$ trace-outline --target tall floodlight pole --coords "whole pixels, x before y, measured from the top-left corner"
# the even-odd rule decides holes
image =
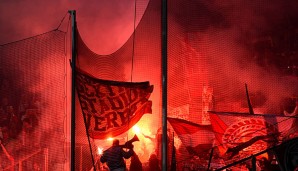
[[[162,53],[162,169],[163,171],[167,171],[167,159],[168,153],[167,146],[168,142],[167,135],[167,0],[162,0],[162,3],[161,8],[162,6],[161,15],[161,29],[162,35],[161,39]]]
[[[77,50],[76,41],[77,40],[76,33],[76,11],[74,10],[70,10],[69,12],[71,16],[72,31],[71,34],[72,45],[71,50],[72,50],[71,65],[72,73],[71,100],[71,158],[70,165],[71,171],[75,171],[75,122],[75,89],[76,65],[76,59],[77,53],[76,48]]]

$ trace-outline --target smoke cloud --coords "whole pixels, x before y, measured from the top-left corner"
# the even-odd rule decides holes
[[[298,18],[297,1],[287,0],[231,0],[214,0],[174,1],[170,0],[168,15],[170,40],[169,45],[170,67],[177,67],[175,71],[169,70],[169,80],[184,79],[183,75],[178,75],[184,69],[176,66],[181,64],[181,54],[174,54],[181,46],[179,42],[183,41],[195,51],[195,57],[202,56],[194,68],[209,67],[205,75],[193,78],[200,78],[192,81],[174,82],[168,82],[173,89],[169,91],[169,103],[175,107],[191,101],[185,89],[206,84],[214,88],[214,94],[217,101],[223,103],[245,101],[244,83],[248,84],[249,92],[253,94],[252,99],[253,106],[267,108],[267,112],[279,112],[278,106],[283,98],[297,95],[297,77],[286,76],[285,70],[288,66],[297,65],[298,33]],[[44,1],[32,0],[22,1],[12,0],[1,2],[0,11],[0,44],[4,44],[40,34],[57,28],[65,15],[66,17],[59,29],[69,32],[68,23],[68,10],[76,10],[78,28],[84,41],[91,50],[99,54],[110,54],[120,48],[132,34],[135,24],[139,22],[149,0],[138,2],[135,20],[134,1],[111,0],[71,1],[67,0],[59,1]],[[153,136],[157,132],[149,126],[160,122],[160,75],[160,62],[153,51],[150,58],[139,51],[140,57],[136,62],[134,72],[134,81],[143,81],[149,77],[156,88],[152,97],[154,103],[153,110],[155,115],[145,117],[139,122],[145,124],[146,134]],[[153,151],[152,142],[142,139],[149,148],[140,150],[140,154]],[[161,40],[152,40],[147,36],[142,50],[150,50],[150,43]],[[130,79],[131,65],[125,64],[126,79]],[[190,97],[201,96],[201,87]],[[36,89],[34,85],[45,80],[34,80],[31,89]],[[149,66],[152,72],[144,71],[143,65]],[[39,64],[39,68],[43,68],[45,61]],[[199,110],[195,109],[192,115],[196,115]],[[147,154],[142,160],[149,158]],[[198,82],[202,79],[206,82]],[[179,93],[184,94],[179,97]],[[198,98],[196,102],[201,102]],[[218,110],[223,110],[219,106]]]
[[[189,84],[194,84],[201,86],[208,85],[214,88],[214,95],[219,103],[246,101],[244,83],[248,84],[249,92],[252,96],[252,103],[257,107],[262,107],[267,108],[266,112],[270,112],[279,113],[282,100],[287,97],[297,96],[298,91],[297,86],[297,78],[286,74],[286,71],[289,66],[297,66],[297,41],[292,39],[298,36],[297,31],[298,25],[295,21],[298,19],[297,2],[276,0],[268,2],[266,0],[262,1],[203,1],[186,2],[174,1],[170,3],[169,14],[171,21],[169,26],[172,31],[171,35],[184,35],[183,41],[193,48],[198,58],[197,68],[202,68],[208,65],[208,71],[197,77],[198,82]],[[197,88],[199,91],[192,96],[200,96],[201,89]],[[175,39],[173,37],[172,41],[182,41]],[[218,88],[224,86],[224,90]],[[216,110],[223,110],[221,107]],[[176,73],[172,76],[176,78]]]

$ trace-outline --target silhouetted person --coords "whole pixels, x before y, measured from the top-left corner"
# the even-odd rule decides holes
[[[261,158],[263,166],[262,170],[265,171],[273,171],[274,169],[271,164],[271,163],[267,158],[263,157],[262,156],[262,160]]]
[[[134,153],[133,148],[133,146],[130,147],[129,151],[124,151],[122,147],[119,144],[119,140],[117,139],[116,138],[113,142],[113,143],[112,147],[103,152],[103,154],[100,159],[101,162],[104,163],[106,162],[108,167],[109,167],[110,171],[124,171],[126,170],[126,166],[125,162],[123,158],[129,159]]]
[[[160,167],[158,158],[157,158],[156,154],[151,154],[149,160],[149,170],[152,171],[161,171],[161,167]]]
[[[135,152],[131,157],[131,162],[129,171],[143,171],[142,164],[137,154]]]

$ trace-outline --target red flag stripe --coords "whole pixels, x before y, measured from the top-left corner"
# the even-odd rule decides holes
[[[212,130],[212,127],[209,125],[200,125],[195,123],[180,119],[176,118],[172,118],[168,117],[167,119],[172,126],[176,133],[179,134],[193,134],[201,130]]]

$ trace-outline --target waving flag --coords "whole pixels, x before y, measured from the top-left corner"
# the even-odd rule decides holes
[[[182,142],[185,146],[189,153],[195,155],[199,155],[203,152],[208,152],[208,150],[212,148],[213,141],[214,137],[213,135],[212,128],[210,125],[201,125],[188,121],[181,119],[168,117],[167,119],[173,128],[177,135],[178,135]]]
[[[232,161],[250,156],[265,150],[273,146],[281,143],[285,140],[289,138],[288,135],[291,128],[294,123],[295,126],[295,118],[291,117],[276,115],[265,115],[255,114],[241,113],[215,112],[209,111],[210,115],[211,124],[217,141],[218,142],[217,147],[221,150],[222,154],[228,157]]]
[[[76,87],[82,111],[86,122],[85,123],[90,137],[96,139],[105,139],[109,137],[113,137],[121,134],[127,131],[140,120],[143,114],[152,112],[151,108],[152,102],[148,100],[153,90],[153,86],[148,83],[150,82],[139,82],[135,83],[129,82],[122,82],[103,80],[91,76],[78,69],[76,76]]]

